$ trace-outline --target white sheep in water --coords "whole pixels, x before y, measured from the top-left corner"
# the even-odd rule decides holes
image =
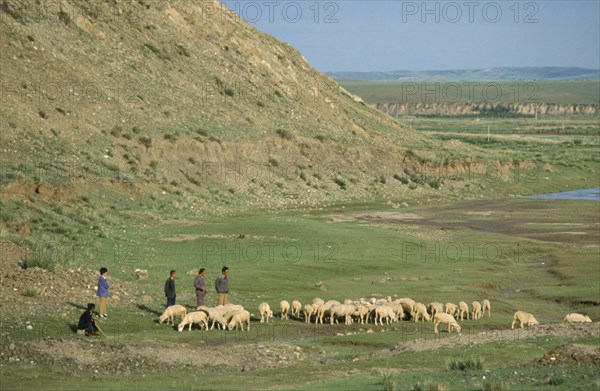
[[[443,313],[437,313],[434,317],[434,333],[438,334],[438,326],[440,323],[444,324],[448,324],[448,333],[452,333],[452,328],[455,328],[458,333],[461,333],[461,326],[459,325],[451,314]]]
[[[525,325],[530,326],[534,325],[538,325],[539,323],[534,317],[532,314],[522,311],[516,311],[514,315],[514,318],[510,329],[514,329],[514,326],[517,320],[519,320],[521,329]]]
[[[243,332],[244,330],[244,323],[248,324],[247,325],[247,331],[249,331],[250,325],[250,313],[246,310],[238,310],[234,311],[231,319],[227,326],[229,330],[237,329],[239,325]]]
[[[564,322],[573,323],[591,323],[592,321],[589,316],[577,313],[568,313],[564,318]]]
[[[444,312],[448,314],[453,315],[457,312],[457,308],[458,308],[456,305],[450,302],[449,302],[445,304],[444,308]]]
[[[291,305],[292,315],[293,316],[299,319],[300,317],[300,313],[302,309],[302,305],[300,301],[296,300],[293,300]]]
[[[430,315],[429,315],[425,306],[423,303],[419,302],[415,304],[413,311],[413,317],[415,322],[417,322],[421,318],[425,321],[430,321]]]
[[[175,316],[179,316],[182,320],[187,313],[187,309],[181,305],[174,305],[167,307],[163,313],[159,318],[159,323],[162,324],[166,319],[168,324],[170,323],[174,325],[174,320]]]
[[[290,305],[288,301],[286,300],[282,300],[280,303],[280,313],[281,319],[288,319],[288,313],[290,309]]]
[[[181,332],[186,325],[190,325],[189,326],[188,330],[191,331],[192,325],[195,323],[199,324],[202,329],[203,324],[207,330],[208,327],[207,316],[206,312],[202,311],[195,311],[187,314],[178,326],[178,331]]]
[[[489,300],[485,299],[484,299],[481,304],[482,310],[482,316],[484,316],[487,309],[488,313],[488,318],[491,318],[491,304]]]
[[[469,309],[467,303],[463,301],[460,301],[459,304],[458,308],[460,320],[462,321],[463,319],[463,315],[466,315],[467,321],[469,318]]]
[[[305,319],[305,323],[310,323],[311,317],[315,311],[314,307],[310,304],[306,304],[303,311]]]
[[[273,315],[273,311],[270,308],[269,304],[265,302],[264,302],[259,305],[259,312],[261,317],[260,322],[262,323],[267,322],[268,324],[270,316],[272,319]]]
[[[481,303],[477,301],[473,301],[472,304],[472,314],[471,319],[474,320],[480,319],[482,316]]]

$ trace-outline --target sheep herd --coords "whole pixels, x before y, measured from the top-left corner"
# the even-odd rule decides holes
[[[317,296],[312,302],[303,306],[299,300],[293,300],[291,304],[286,300],[281,301],[279,307],[279,315],[282,320],[292,318],[300,320],[302,313],[305,323],[323,324],[327,322],[332,325],[343,321],[346,326],[356,322],[363,324],[372,322],[376,325],[387,325],[401,320],[424,321],[432,321],[434,325],[434,333],[438,333],[438,325],[448,325],[448,332],[451,333],[453,329],[460,333],[461,327],[456,320],[477,320],[483,318],[486,312],[491,319],[491,304],[489,300],[471,302],[471,310],[466,302],[460,301],[457,305],[450,302],[443,304],[439,302],[433,302],[426,305],[410,298],[364,299],[353,300],[347,299],[342,303],[336,300],[325,301]],[[239,329],[249,331],[251,314],[240,305],[228,304],[214,307],[201,306],[188,313],[185,307],[178,305],[169,306],[159,318],[159,324],[165,321],[174,325],[174,317],[180,317],[181,321],[177,327],[180,332],[187,326],[190,331],[193,324],[198,324],[201,328],[213,330],[216,326],[221,329],[235,330]],[[511,327],[513,330],[516,322],[520,322],[520,328],[540,324],[531,313],[516,310]],[[258,307],[261,323],[268,323],[274,315],[269,304],[263,301]],[[588,323],[592,320],[586,315],[572,313],[565,316],[564,321],[571,323]]]

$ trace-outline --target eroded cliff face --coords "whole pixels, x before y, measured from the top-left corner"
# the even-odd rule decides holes
[[[534,116],[537,110],[538,115],[574,115],[572,114],[597,116],[600,112],[600,105],[585,104],[521,103],[512,104],[508,103],[470,103],[462,102],[460,103],[387,103],[373,105],[378,109],[392,116],[399,115],[429,115],[452,116],[508,116],[519,115]]]

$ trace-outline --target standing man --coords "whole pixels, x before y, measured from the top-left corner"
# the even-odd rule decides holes
[[[218,294],[218,305],[226,305],[229,291],[228,286],[228,273],[229,269],[227,266],[223,266],[222,270],[222,274],[215,280],[215,288]]]
[[[206,273],[204,268],[200,268],[198,275],[195,280],[194,283],[197,301],[197,307],[205,305],[204,304],[204,299],[206,292],[204,277]]]
[[[175,285],[176,271],[171,269],[169,278],[166,280],[164,289],[165,293],[165,295],[167,298],[167,307],[171,306],[176,304],[176,296]]]
[[[97,286],[98,286],[97,291],[97,295],[99,298],[99,309],[98,314],[100,318],[108,318],[106,307],[107,303],[107,299],[109,295],[108,288],[109,290],[109,284],[106,278],[108,272],[107,268],[103,267],[100,270],[100,274]]]

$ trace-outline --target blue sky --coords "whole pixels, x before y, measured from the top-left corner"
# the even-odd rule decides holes
[[[372,71],[470,69],[527,66],[574,66],[600,69],[600,1],[471,1],[467,0],[449,1],[320,1],[238,0],[223,2],[257,28],[290,44],[300,51],[314,67],[321,71]]]

